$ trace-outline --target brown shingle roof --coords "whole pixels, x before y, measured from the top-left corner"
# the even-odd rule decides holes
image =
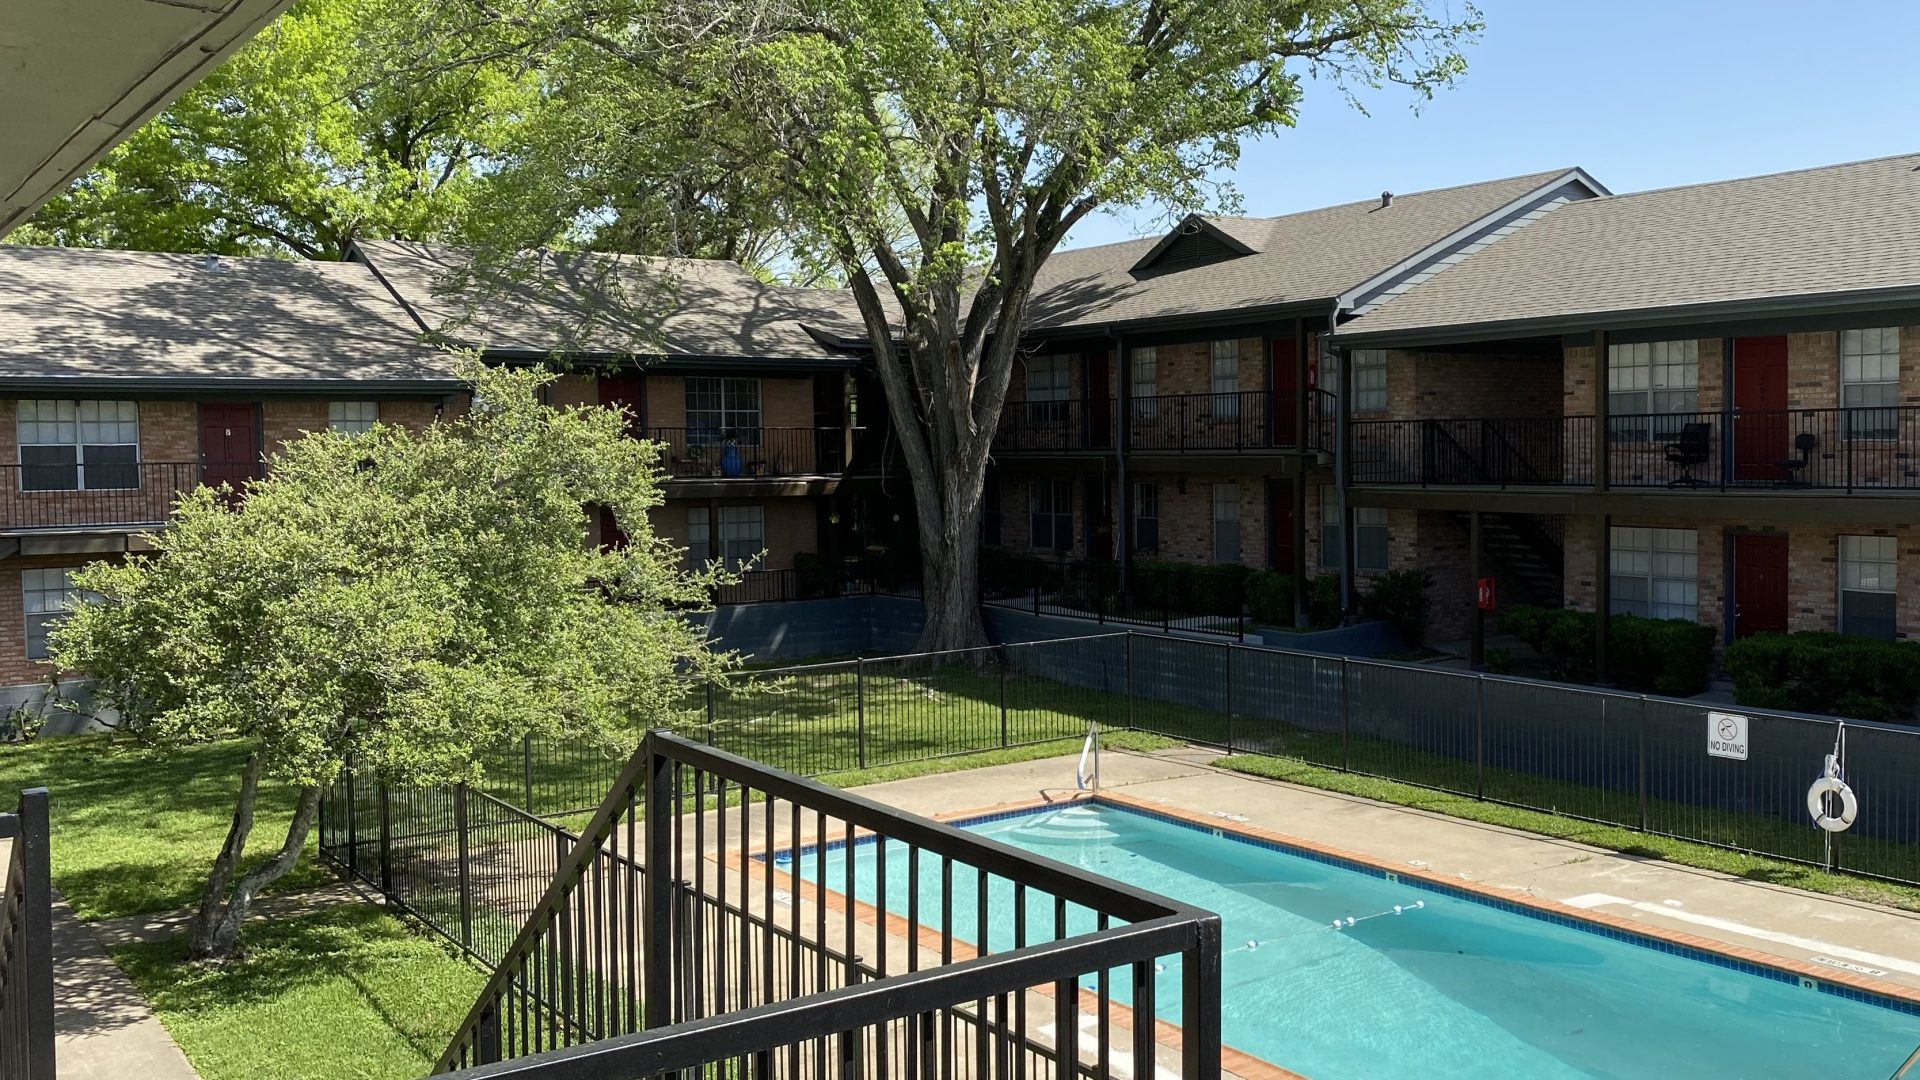
[[[1157,237],[1054,253],[1037,279],[1029,320],[1031,331],[1079,328],[1331,300],[1571,171],[1564,169],[1395,197],[1388,208],[1375,199],[1266,219],[1209,218],[1221,230],[1255,250],[1254,254],[1161,273],[1135,273],[1130,270],[1161,239]]]
[[[66,248],[0,247],[0,379],[139,380],[321,382],[388,382],[457,385],[449,355],[422,342],[417,326],[364,265],[220,257],[209,270],[206,256]]]
[[[1735,305],[1920,285],[1920,154],[1721,182],[1606,197],[1567,204],[1342,328],[1345,336],[1483,330],[1489,335],[1601,322],[1607,313],[1646,313],[1698,305]]]
[[[471,261],[461,249],[406,242],[359,242],[356,248],[428,329],[488,350],[528,353],[627,354],[790,361],[846,361],[848,352],[822,344],[818,337],[860,339],[864,333],[851,291],[769,286],[737,264],[715,260],[662,259],[544,251],[528,254],[538,262],[517,267],[485,286],[449,287]],[[485,300],[471,304],[462,297],[485,295]]]

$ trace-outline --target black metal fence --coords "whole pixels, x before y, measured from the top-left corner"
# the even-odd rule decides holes
[[[659,731],[648,735],[558,865],[436,1069],[487,1076],[746,1075],[766,1077],[1107,1076],[1116,1057],[1175,1064],[1181,1076],[1212,1080],[1220,1075],[1219,921],[1210,914]],[[1154,1023],[1157,985],[1168,966],[1179,970],[1181,1042],[1162,1046]],[[479,866],[498,861],[463,831],[437,837],[444,857]],[[1108,990],[1117,978],[1130,990],[1129,1009]],[[1096,1047],[1079,1037],[1085,1025],[1097,1030]],[[1083,979],[1101,992],[1082,995]]]
[[[1000,553],[981,559],[982,603],[1021,609],[1036,614],[1092,618],[1099,624],[1131,625],[1243,639],[1247,628],[1245,575],[1213,572],[1203,566],[1186,569],[1161,564],[1133,564],[1123,567],[1113,563],[1057,561]]]
[[[0,465],[0,522],[13,529],[53,529],[86,526],[156,525],[166,521],[179,498],[202,484],[204,469],[200,463],[141,462],[83,467],[76,465]]]
[[[55,1060],[48,792],[44,787],[22,791],[15,812],[0,815],[0,838],[11,841],[4,896],[0,896],[0,1076],[25,1080],[55,1080]]]
[[[642,437],[662,444],[661,463],[668,476],[677,480],[752,477],[780,477],[840,474],[848,466],[848,443],[860,434],[840,427],[745,427],[734,429],[670,427],[647,427]]]

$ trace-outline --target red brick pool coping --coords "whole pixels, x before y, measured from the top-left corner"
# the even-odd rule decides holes
[[[936,814],[932,820],[949,823],[1081,802],[1105,803],[1176,819],[1210,830],[1313,853],[1414,880],[1567,919],[1589,923],[1814,980],[1920,1005],[1920,991],[1895,983],[1659,927],[1636,920],[1542,898],[1519,889],[1453,878],[1418,867],[1405,866],[1245,823],[1233,822],[1166,803],[1105,791],[1015,801]],[[772,846],[757,859],[744,852],[725,853],[725,864],[752,874],[768,873],[796,899],[815,899],[820,892],[826,909],[845,914],[849,902],[858,921],[935,953],[947,948],[956,962],[979,955],[967,942],[943,941],[939,932],[830,889],[819,890],[811,883],[771,867]],[[1309,1080],[1306,1076],[1222,1044],[1222,1069],[1248,1080]],[[1177,1053],[1183,1045],[1180,1026],[1154,1018],[1157,1044]],[[1128,1006],[1108,1001],[1109,1015],[1131,1030],[1134,1015]],[[1080,987],[1081,1009],[1097,1016],[1102,1004],[1097,993]],[[1052,996],[1052,986],[1031,988],[1034,993]],[[814,843],[843,842],[845,838],[816,837]],[[854,830],[854,840],[870,835],[869,830]]]

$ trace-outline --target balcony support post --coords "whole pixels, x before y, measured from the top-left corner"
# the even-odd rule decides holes
[[[1114,446],[1116,469],[1114,508],[1114,560],[1119,572],[1116,576],[1116,591],[1124,596],[1126,592],[1126,569],[1130,564],[1135,539],[1132,531],[1133,499],[1128,467],[1133,415],[1131,360],[1124,334],[1109,330],[1113,346],[1113,375],[1117,387],[1113,399],[1116,403]]]
[[[1335,477],[1341,511],[1342,550],[1339,555],[1340,579],[1340,608],[1342,615],[1352,610],[1354,589],[1354,546],[1352,540],[1353,530],[1348,523],[1351,515],[1348,505],[1352,479],[1351,350],[1337,349],[1338,388],[1336,396],[1337,438]],[[1304,582],[1296,584],[1297,591]]]
[[[1610,544],[1611,515],[1601,514],[1594,518],[1596,533],[1594,545],[1595,561],[1593,569],[1595,602],[1595,652],[1594,661],[1596,682],[1604,685],[1609,682],[1609,652],[1611,623]]]
[[[1610,485],[1609,358],[1608,336],[1606,330],[1596,329],[1592,333],[1592,345],[1594,356],[1593,383],[1594,400],[1593,411],[1595,420],[1592,444],[1594,489],[1598,492],[1607,491]]]
[[[1478,584],[1484,573],[1483,556],[1483,513],[1476,509],[1469,512],[1469,574],[1471,581],[1469,657],[1470,668],[1477,671],[1485,669],[1485,614],[1478,602]]]
[[[1295,360],[1293,375],[1293,439],[1290,445],[1304,452],[1311,443],[1306,433],[1309,420],[1309,368],[1308,335],[1304,316],[1297,316],[1293,321],[1293,336]],[[1303,461],[1302,476],[1306,472]]]

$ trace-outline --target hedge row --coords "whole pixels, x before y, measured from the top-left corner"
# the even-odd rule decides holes
[[[1744,705],[1836,714],[1857,719],[1911,722],[1920,699],[1920,642],[1888,641],[1822,632],[1757,634],[1734,643],[1724,651],[1724,668],[1735,684],[1735,700]]]
[[[1624,614],[1612,616],[1609,654],[1611,678],[1625,689],[1686,697],[1703,691],[1708,687],[1717,630],[1689,620],[1646,618]],[[1591,612],[1518,605],[1503,611],[1499,618],[1499,630],[1519,638],[1538,653],[1553,678],[1579,682],[1593,682],[1597,617]]]

